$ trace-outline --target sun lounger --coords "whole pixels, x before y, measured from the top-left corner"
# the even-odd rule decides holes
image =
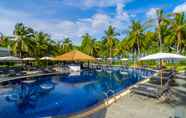
[[[176,78],[182,79],[186,79],[186,73],[178,73],[180,74],[176,74]]]
[[[161,96],[161,92],[160,89],[153,87],[142,85],[137,85],[136,87],[132,88],[132,91],[137,94],[143,95],[155,98],[159,98]]]
[[[165,93],[169,92],[170,88],[169,83],[170,85],[170,81],[168,81],[165,85],[164,87],[163,85],[163,88],[159,86],[151,84],[139,84],[137,85],[133,88],[132,89],[133,92],[137,94],[143,95],[155,98],[159,98],[163,95],[165,95]]]
[[[176,73],[173,71],[163,71],[162,74],[162,80],[163,84],[170,80],[174,81],[173,80],[173,77],[175,77]],[[158,76],[153,76],[151,79],[152,82],[158,84],[162,83],[161,82],[161,78],[160,75],[156,75]]]

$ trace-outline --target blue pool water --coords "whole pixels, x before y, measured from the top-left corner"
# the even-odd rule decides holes
[[[110,73],[104,71],[100,72],[92,71],[83,71],[79,74],[74,74],[55,76],[48,76],[37,78],[35,82],[30,83],[26,83],[19,81],[13,81],[11,87],[0,89],[0,118],[36,118],[50,116],[60,115],[64,116],[72,113],[79,112],[99,103],[111,96],[143,79],[142,76],[149,76],[154,73],[150,71],[140,70],[127,70],[128,74],[122,75],[119,70],[114,70]]]

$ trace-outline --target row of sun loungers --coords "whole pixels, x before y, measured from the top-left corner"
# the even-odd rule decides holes
[[[168,100],[171,92],[170,85],[170,84],[173,80],[174,75],[175,77],[175,72],[171,71],[167,71],[169,72],[163,72],[163,79],[165,84],[162,86],[160,86],[160,81],[161,81],[159,76],[152,77],[151,80],[159,81],[159,83],[157,84],[152,83],[154,84],[147,83],[143,84],[138,84],[132,88],[133,93],[141,95],[150,97],[154,98],[158,98],[158,99],[162,97],[163,96],[164,98],[168,98]]]
[[[137,85],[132,89],[134,93],[147,96],[156,98],[160,97],[161,93],[161,89],[158,87],[156,87],[148,85],[142,84],[138,84],[140,85]]]
[[[156,98],[160,98],[163,94],[169,91],[170,89],[169,83],[168,82],[165,86],[161,87],[160,85],[148,84],[139,84],[132,88],[133,92],[139,94],[147,96]]]
[[[4,69],[1,69],[2,73],[0,73],[0,82],[3,82],[13,80],[19,79],[30,78],[34,77],[41,76],[49,74],[49,75],[55,73],[59,73],[61,72],[57,72],[54,68],[53,70],[54,67],[49,67],[43,68],[39,67],[41,68],[32,68],[28,69],[18,68],[7,68],[3,70]]]
[[[186,79],[186,71],[185,71],[181,73],[177,73],[176,76],[178,78],[182,79]]]

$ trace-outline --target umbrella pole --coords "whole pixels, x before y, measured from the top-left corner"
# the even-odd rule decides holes
[[[90,62],[88,60],[88,69],[90,69]]]
[[[163,82],[162,69],[162,64],[163,62],[161,58],[160,60],[160,75],[161,83],[161,87],[163,87]]]

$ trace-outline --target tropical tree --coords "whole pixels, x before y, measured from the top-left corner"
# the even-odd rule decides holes
[[[93,53],[94,49],[94,41],[88,33],[87,33],[82,36],[82,40],[81,47],[80,47],[83,52],[89,55],[93,55],[94,51]]]
[[[112,52],[115,47],[117,42],[118,42],[116,38],[117,35],[119,35],[116,31],[115,33],[115,28],[110,25],[106,31],[105,30],[105,35],[104,39],[106,40],[106,43],[105,43],[107,47],[109,50],[108,49],[109,55],[110,59],[111,58],[113,54]]]
[[[129,29],[131,30],[129,30],[128,41],[127,39],[129,47],[135,52],[136,52],[138,56],[140,55],[141,51],[144,46],[144,31],[143,27],[140,23],[139,21],[132,21],[132,23]]]
[[[15,40],[13,44],[12,45],[12,49],[13,53],[17,56],[22,57],[26,55],[28,55],[32,53],[31,47],[35,45],[33,45],[34,41],[33,43],[31,39],[32,37],[34,32],[33,29],[28,27],[21,23],[19,23],[15,25],[15,28],[13,33],[15,37]]]
[[[125,55],[126,57],[127,53],[131,52],[130,51],[130,48],[128,44],[128,37],[124,37],[126,38],[123,38],[120,42],[118,46],[118,53],[119,55],[123,55],[124,56]]]
[[[32,38],[32,40],[35,44],[34,48],[31,49],[35,52],[34,53],[32,56],[35,56],[37,58],[49,55],[49,53],[50,49],[49,51],[50,43],[50,36],[48,34],[41,32],[35,32]]]
[[[144,46],[143,49],[144,47],[144,52],[145,54],[150,53],[154,53],[159,51],[159,45],[157,45],[158,40],[157,39],[156,33],[149,31],[147,32],[145,32],[145,37],[143,41],[145,42],[143,42]]]
[[[5,48],[9,48],[9,47],[12,42],[8,36],[3,36],[2,38],[1,36],[0,45],[0,46]]]
[[[164,46],[163,46],[165,42],[164,43],[165,39],[165,36],[166,38],[168,34],[169,36],[169,19],[167,19],[167,18],[164,14],[163,10],[161,9],[157,9],[156,12],[157,18],[157,22],[156,33],[158,37],[159,41],[160,52],[161,51],[163,51],[163,47],[166,47]]]
[[[102,52],[103,48],[102,50],[102,42],[95,39],[93,39],[93,56],[96,57],[101,57],[102,54],[103,56]]]
[[[65,38],[62,44],[62,52],[65,53],[71,51],[73,48],[72,42],[69,38]]]
[[[173,41],[175,45],[176,42],[176,52],[179,53],[184,50],[183,49],[184,45],[186,45],[185,42],[186,44],[185,39],[186,37],[184,37],[186,34],[186,22],[185,18],[184,13],[176,13],[175,12],[174,17],[175,18],[171,19],[170,24],[170,30],[172,31],[170,35],[171,40],[172,38],[172,43]]]

